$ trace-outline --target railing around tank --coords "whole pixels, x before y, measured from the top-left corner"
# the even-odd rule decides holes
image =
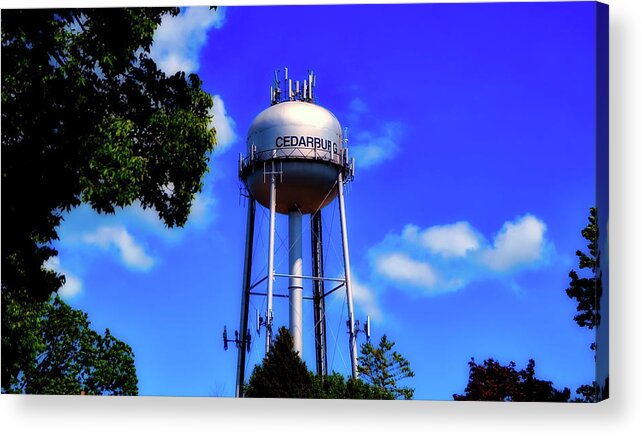
[[[335,165],[342,169],[345,181],[351,180],[354,176],[354,158],[348,158],[348,148],[341,148],[336,154],[330,151],[320,150],[313,148],[293,147],[283,148],[279,148],[257,151],[254,144],[250,149],[248,156],[239,155],[239,176],[243,181],[251,171],[256,170],[257,164],[275,160],[287,160],[292,159],[297,160],[320,161]]]

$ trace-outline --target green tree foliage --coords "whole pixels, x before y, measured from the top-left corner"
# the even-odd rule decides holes
[[[293,348],[293,340],[289,332],[285,327],[281,327],[275,340],[270,350],[260,365],[256,365],[244,390],[244,397],[277,398],[304,398],[327,399],[387,399],[391,400],[396,398],[392,391],[370,384],[363,380],[350,378],[346,380],[343,375],[335,372],[325,377],[311,373]]]
[[[138,395],[137,380],[133,352],[128,345],[114,337],[107,328],[103,336],[90,328],[90,323],[86,314],[79,310],[73,309],[57,296],[40,306],[40,311],[30,321],[28,328],[37,354],[35,358],[23,364],[20,371],[16,377],[8,381],[7,393],[48,394],[129,395]]]
[[[526,368],[518,371],[514,362],[510,362],[506,367],[491,358],[486,360],[482,365],[477,364],[472,357],[469,366],[470,370],[468,384],[463,395],[459,394],[452,395],[455,401],[503,401],[536,402],[567,402],[570,397],[570,391],[567,387],[560,391],[554,388],[552,382],[535,378],[535,362],[531,358]]]
[[[260,365],[255,366],[247,385],[244,393],[246,397],[263,398],[309,398],[312,381],[309,371],[297,352],[293,348],[293,339],[286,327],[280,327],[277,335],[269,351]]]
[[[395,398],[392,393],[375,386],[369,384],[360,379],[355,379],[351,377],[346,380],[343,375],[335,372],[325,377],[310,373],[312,380],[312,385],[309,398],[322,399],[367,399],[372,400],[376,399],[387,400],[394,400]]]
[[[585,327],[592,329],[600,324],[600,298],[602,294],[601,273],[598,278],[599,262],[599,254],[598,245],[599,229],[597,219],[597,209],[592,207],[588,218],[589,222],[587,226],[581,231],[582,235],[587,241],[588,254],[578,249],[576,253],[579,259],[579,270],[584,269],[590,271],[586,277],[580,277],[578,273],[574,270],[570,271],[569,276],[571,280],[566,292],[569,297],[577,301],[577,313],[574,318],[577,324],[581,327]],[[594,348],[595,344],[591,347]]]
[[[573,400],[573,402],[592,403],[597,401],[597,394],[599,391],[599,385],[595,381],[590,385],[586,384],[579,387],[576,391],[578,397]]]
[[[593,207],[589,210],[588,225],[580,232],[587,242],[588,254],[580,250],[575,251],[578,257],[580,270],[587,270],[587,274],[582,277],[574,270],[570,271],[569,276],[571,280],[566,292],[569,297],[577,301],[577,313],[574,319],[579,326],[592,329],[598,326],[600,322],[600,300],[602,296],[602,274],[600,270],[600,255],[598,247],[599,228],[597,216],[597,208]],[[600,386],[594,381],[590,384],[581,385],[576,391],[579,396],[577,401],[584,402],[597,402],[600,392]],[[597,349],[594,341],[591,345],[592,350]],[[608,393],[604,398],[608,398]]]
[[[201,89],[201,79],[195,74],[176,73],[168,78],[148,55],[154,32],[164,14],[178,15],[178,8],[102,8],[98,9],[57,9],[2,10],[1,24],[2,42],[2,330],[2,388],[8,388],[5,381],[14,379],[24,362],[32,361],[36,352],[27,327],[40,305],[64,284],[64,277],[43,267],[44,262],[57,252],[52,248],[63,213],[85,202],[98,212],[109,213],[138,201],[144,208],[153,207],[167,226],[181,226],[186,222],[194,196],[202,187],[202,180],[215,139],[215,131],[208,128],[212,97]]]
[[[344,400],[394,400],[395,398],[393,394],[378,387],[367,383],[360,378],[356,379],[350,377],[346,380],[342,374],[334,372],[324,377],[311,373],[312,385],[309,398]]]
[[[376,349],[369,341],[361,346],[361,354],[358,359],[359,363],[358,368],[361,378],[364,382],[384,391],[388,393],[395,399],[412,399],[414,393],[414,389],[399,385],[400,381],[405,379],[414,377],[414,373],[410,368],[409,361],[397,352],[392,350],[395,343],[388,340],[386,335],[383,335]]]

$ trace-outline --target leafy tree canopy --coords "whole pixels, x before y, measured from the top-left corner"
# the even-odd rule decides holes
[[[395,398],[392,393],[378,387],[369,384],[360,379],[355,379],[351,377],[346,380],[342,374],[334,372],[326,377],[324,377],[310,373],[312,380],[312,386],[309,398],[322,399],[369,399],[394,400]]]
[[[569,276],[571,279],[570,285],[566,290],[567,295],[572,299],[577,300],[577,313],[574,319],[580,327],[585,327],[592,329],[600,323],[599,302],[602,292],[601,277],[597,277],[599,265],[599,256],[598,243],[599,229],[597,219],[597,209],[592,207],[588,218],[589,222],[586,227],[581,231],[582,235],[587,241],[588,254],[578,249],[576,253],[579,259],[579,269],[585,269],[591,272],[585,277],[580,277],[578,273],[574,270],[570,271]]]
[[[153,207],[167,226],[181,226],[186,222],[193,197],[202,187],[201,179],[207,168],[209,154],[215,141],[215,131],[208,128],[212,97],[202,90],[199,76],[181,72],[167,77],[149,56],[154,32],[164,14],[178,15],[178,8],[103,8],[99,9],[53,9],[3,10],[1,20],[2,52],[2,387],[8,388],[4,381],[14,379],[22,364],[35,358],[35,348],[25,327],[38,308],[64,283],[64,277],[43,267],[44,261],[58,253],[51,247],[64,212],[86,201],[98,212],[111,213],[138,200],[144,208]],[[9,305],[22,313],[19,317],[8,314]]]
[[[463,395],[459,394],[452,395],[455,401],[504,401],[537,402],[567,402],[570,397],[570,391],[567,387],[560,391],[554,388],[552,382],[535,378],[535,361],[531,358],[526,368],[518,371],[514,362],[510,362],[506,367],[492,358],[485,360],[482,365],[477,364],[473,358],[471,358],[468,384]]]
[[[596,206],[589,209],[588,225],[580,232],[587,242],[588,254],[580,250],[575,251],[579,261],[579,269],[588,271],[582,278],[575,270],[570,271],[569,276],[571,280],[566,292],[569,298],[577,301],[577,313],[573,318],[579,326],[592,329],[600,325],[600,300],[602,296],[602,274],[600,270],[600,255],[598,245],[599,229]],[[608,390],[604,391],[594,380],[591,384],[586,384],[579,387],[576,392],[580,397],[575,401],[584,402],[596,402],[600,398],[608,398]],[[593,351],[597,345],[595,341],[590,345]]]
[[[579,396],[572,401],[577,402],[588,403],[597,402],[598,400],[597,395],[600,391],[599,385],[595,381],[590,385],[586,384],[579,387],[576,392]]]
[[[2,204],[4,229],[2,243],[3,268],[2,287],[26,288],[43,302],[56,287],[51,275],[42,272],[42,261],[54,253],[44,245],[57,237],[56,228],[61,220],[61,213],[86,201],[97,211],[110,213],[137,200],[145,207],[154,207],[168,226],[183,225],[188,217],[192,197],[201,189],[201,182],[214,141],[214,132],[208,128],[211,97],[201,89],[201,82],[197,75],[180,73],[167,78],[148,55],[154,31],[165,13],[177,15],[178,9],[123,8],[105,9],[66,9],[2,10]]]
[[[312,384],[312,380],[309,371],[297,352],[294,351],[293,339],[287,328],[280,327],[277,335],[269,351],[264,358],[261,365],[255,366],[245,390],[245,397],[264,398],[309,398]]]
[[[393,350],[395,343],[388,340],[387,336],[383,335],[379,342],[379,346],[375,348],[370,342],[364,343],[361,348],[361,354],[358,359],[359,363],[358,368],[361,379],[365,382],[388,393],[394,398],[412,399],[415,389],[398,385],[401,380],[414,377],[414,373],[410,368],[409,361],[397,352]]]
[[[42,304],[38,313],[34,313],[29,321],[28,329],[37,353],[35,358],[23,364],[17,376],[7,381],[8,388],[2,392],[12,393],[45,394],[129,395],[138,395],[137,378],[132,350],[128,345],[114,337],[107,328],[103,336],[90,328],[90,323],[86,314],[79,310],[73,309],[56,296],[46,303]],[[13,313],[16,304],[9,303],[8,313]]]
[[[244,388],[244,396],[249,397],[339,399],[396,399],[397,397],[393,391],[369,383],[362,379],[345,378],[341,374],[334,372],[327,376],[316,375],[309,371],[307,367],[293,347],[293,340],[289,332],[285,327],[281,327],[271,349],[261,363],[255,367],[247,384]]]

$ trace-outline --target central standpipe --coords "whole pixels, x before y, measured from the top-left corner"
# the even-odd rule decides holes
[[[294,351],[299,353],[299,357],[303,358],[303,336],[302,331],[303,319],[302,315],[303,287],[302,279],[303,271],[302,246],[302,212],[296,211],[289,211],[289,276],[289,330],[293,338],[294,346]]]

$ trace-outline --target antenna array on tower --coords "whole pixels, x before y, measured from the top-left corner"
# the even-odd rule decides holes
[[[307,78],[301,83],[298,79],[294,83],[289,76],[288,67],[284,67],[284,81],[282,85],[280,78],[280,70],[274,71],[274,80],[270,92],[271,105],[289,101],[302,101],[311,103],[315,103],[315,98],[316,76],[312,70],[308,70]]]

